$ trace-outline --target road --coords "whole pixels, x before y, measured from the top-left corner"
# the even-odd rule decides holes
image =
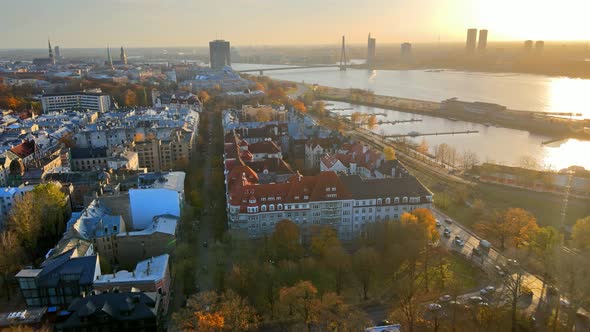
[[[216,267],[214,264],[214,252],[213,247],[215,246],[213,226],[214,220],[213,216],[209,213],[212,209],[212,205],[211,196],[206,194],[211,185],[211,158],[214,154],[218,153],[215,149],[215,144],[213,144],[213,135],[217,134],[215,126],[219,120],[215,114],[211,113],[209,117],[207,132],[208,136],[206,151],[204,155],[204,161],[202,165],[203,173],[203,186],[201,189],[201,196],[203,200],[203,210],[199,222],[199,243],[201,247],[198,252],[197,261],[198,270],[197,275],[197,283],[201,291],[214,290],[214,276]],[[205,242],[208,245],[205,247]]]

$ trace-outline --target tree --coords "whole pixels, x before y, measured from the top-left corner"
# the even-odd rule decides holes
[[[341,294],[344,284],[346,278],[350,272],[351,264],[351,257],[342,246],[338,245],[327,248],[324,255],[324,259],[326,266],[332,275],[334,282],[337,296]]]
[[[291,287],[285,287],[280,290],[279,295],[280,303],[283,309],[283,313],[289,318],[295,319],[299,323],[305,324],[307,331],[311,332],[312,326],[318,323],[320,318],[319,318],[321,303],[317,296],[317,288],[309,281],[300,281]]]
[[[322,117],[324,117],[326,112],[325,108],[325,104],[324,102],[320,100],[320,101],[313,102],[312,113],[321,118]]]
[[[27,250],[32,251],[38,246],[37,240],[40,235],[41,229],[41,213],[40,209],[36,208],[34,197],[32,193],[26,193],[26,194],[15,199],[14,204],[9,214],[9,228],[13,230],[17,235],[20,241]]]
[[[231,290],[219,295],[214,292],[201,292],[190,297],[186,307],[173,315],[173,320],[174,324],[178,329],[183,330],[214,331],[250,331],[255,330],[259,327],[260,321],[254,309],[242,298]]]
[[[368,117],[367,124],[370,129],[371,127],[371,129],[376,127],[378,123],[376,115],[373,114]]]
[[[292,105],[295,110],[301,113],[306,113],[307,111],[305,104],[301,101],[297,100],[293,100],[295,101],[292,101]]]
[[[0,270],[2,273],[2,282],[6,292],[7,298],[10,302],[10,297],[11,291],[10,286],[15,274],[19,271],[23,264],[25,253],[15,232],[9,231],[5,231],[0,234]]]
[[[123,97],[125,107],[126,106],[136,106],[137,104],[137,98],[136,93],[129,89],[125,91]]]
[[[208,92],[203,90],[202,90],[198,93],[198,97],[200,101],[203,105],[208,103],[211,99],[211,98]]]
[[[585,251],[590,250],[590,216],[585,218],[577,220],[572,230],[572,237],[573,245],[577,248]]]
[[[396,158],[396,153],[393,147],[391,146],[386,146],[383,151],[383,153],[385,157],[386,160],[395,160]]]
[[[358,112],[355,112],[351,114],[351,122],[354,124],[358,124],[360,122],[362,114]]]
[[[342,246],[338,238],[336,230],[330,226],[325,226],[320,228],[319,233],[312,237],[311,244],[311,249],[313,254],[318,257],[323,257],[326,252],[329,248]]]
[[[504,211],[502,214],[493,216],[491,220],[487,222],[482,222],[475,225],[475,229],[500,242],[500,248],[504,250],[508,241],[512,242],[515,247],[519,247],[530,240],[530,238],[538,228],[535,217],[526,210],[518,208],[512,208]]]
[[[465,150],[462,155],[461,158],[461,165],[464,171],[467,171],[471,169],[478,164],[479,164],[479,159],[476,153],[473,152],[468,150]]]
[[[428,154],[429,148],[428,142],[427,142],[425,138],[423,138],[420,144],[417,148],[417,151],[423,154]]]
[[[341,296],[330,292],[322,296],[320,307],[320,315],[321,325],[327,328],[328,331],[363,331],[370,322],[367,316],[364,312],[349,304],[345,303]]]
[[[354,253],[352,260],[352,270],[360,284],[362,289],[363,299],[368,300],[368,294],[377,274],[377,268],[379,261],[378,253],[373,248],[367,247],[362,247]]]
[[[272,257],[278,260],[288,259],[296,257],[301,257],[303,253],[303,248],[300,242],[300,233],[299,228],[296,224],[289,220],[281,220],[276,224],[274,232],[271,237],[269,250]]]

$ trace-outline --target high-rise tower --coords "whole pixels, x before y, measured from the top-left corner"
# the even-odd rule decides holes
[[[210,51],[210,67],[216,69],[220,69],[226,66],[231,66],[230,43],[229,41],[219,40],[214,40],[209,43]]]
[[[376,49],[376,39],[371,37],[371,35],[369,32],[368,39],[367,59],[366,61],[367,65],[371,66],[375,63]]]
[[[469,53],[473,53],[475,49],[476,45],[477,37],[477,29],[468,29],[467,33],[466,48],[466,52]]]
[[[488,30],[484,29],[483,29],[479,31],[478,50],[480,52],[485,52],[487,45],[488,34]]]
[[[120,58],[121,64],[126,65],[128,64],[128,60],[126,52],[123,47],[122,45],[121,47],[120,54]]]

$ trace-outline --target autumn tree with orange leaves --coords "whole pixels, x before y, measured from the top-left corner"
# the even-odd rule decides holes
[[[260,324],[260,319],[255,311],[246,300],[242,298],[234,292],[230,290],[222,294],[218,294],[212,291],[199,293],[190,297],[186,307],[173,315],[173,321],[177,329],[184,331],[205,331],[209,332],[220,331],[252,331],[257,330]]]
[[[378,123],[376,115],[373,114],[368,117],[368,121],[367,124],[370,129],[372,129],[376,127]]]
[[[500,249],[504,250],[509,242],[515,247],[521,247],[524,243],[529,241],[538,228],[536,218],[529,212],[520,208],[510,208],[501,213],[497,213],[488,221],[481,222],[475,225],[475,229],[484,234],[491,239],[498,241],[500,244]]]

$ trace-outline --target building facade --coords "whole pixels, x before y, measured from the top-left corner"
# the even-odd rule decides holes
[[[79,92],[51,94],[46,94],[41,97],[41,101],[44,112],[60,111],[64,110],[68,111],[75,110],[88,110],[98,112],[105,112],[109,111],[111,102],[109,95],[97,92],[89,92],[81,91]]]
[[[222,40],[214,40],[209,43],[210,53],[210,62],[211,68],[216,69],[220,69],[226,66],[231,66],[230,42]]]

